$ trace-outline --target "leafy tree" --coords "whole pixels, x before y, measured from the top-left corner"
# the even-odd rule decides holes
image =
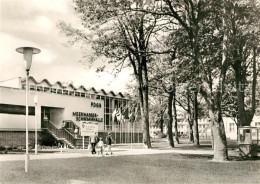
[[[220,90],[225,82],[226,77],[226,73],[230,65],[227,53],[227,49],[229,37],[227,26],[227,18],[229,10],[229,5],[230,1],[223,1],[183,0],[177,1],[171,0],[167,0],[163,1],[153,1],[152,6],[148,7],[145,11],[146,12],[171,18],[173,23],[178,22],[178,26],[182,27],[183,30],[182,37],[188,44],[190,51],[186,53],[186,57],[190,58],[190,65],[194,67],[194,72],[197,77],[197,84],[201,86],[199,90],[200,93],[203,97],[209,109],[209,116],[211,120],[211,127],[214,139],[214,160],[222,161],[228,159],[227,145],[221,107],[222,95],[222,91]]]
[[[167,103],[165,102],[165,98],[162,96],[155,95],[153,102],[151,99],[150,102],[151,100],[149,119],[150,117],[150,124],[153,124],[160,128],[160,134],[163,135],[164,133],[163,131],[165,123],[164,118],[165,120],[165,114],[167,107]]]
[[[230,3],[230,14],[227,18],[230,37],[229,50],[230,58],[232,62],[231,66],[234,72],[234,78],[236,91],[237,103],[238,122],[238,126],[250,126],[250,125],[255,113],[257,103],[256,96],[256,89],[257,77],[259,69],[259,66],[257,66],[257,61],[259,56],[258,49],[260,34],[260,15],[259,17],[260,9],[260,4],[255,1],[240,1],[236,0],[231,2]],[[250,98],[250,103],[246,103],[246,98]]]
[[[190,143],[194,143],[193,126],[193,117],[194,119],[193,110],[191,92],[189,89],[184,88],[184,90],[180,90],[179,93],[179,97],[177,101],[178,105],[184,109],[187,115],[186,115],[189,127],[189,141]]]
[[[98,59],[101,57],[105,57],[108,63],[112,63],[117,69],[117,71],[121,71],[122,68],[128,66],[132,67],[135,78],[138,84],[139,96],[143,126],[143,133],[144,143],[146,147],[150,148],[151,146],[149,131],[149,115],[148,92],[148,64],[151,60],[151,56],[157,52],[157,51],[152,50],[151,43],[153,36],[157,31],[157,22],[160,17],[156,15],[147,14],[142,12],[131,11],[129,7],[134,6],[142,10],[143,4],[135,3],[129,0],[110,1],[102,0],[93,1],[89,0],[75,0],[75,8],[79,15],[82,21],[82,24],[89,33],[76,29],[74,29],[67,25],[63,22],[59,23],[59,26],[63,33],[64,33],[72,39],[71,43],[78,42],[82,42],[86,45],[84,48],[91,44],[95,57],[90,59]],[[97,69],[99,71],[104,71],[104,66]]]
[[[176,93],[177,87],[178,73],[181,72],[176,69],[178,69],[176,61],[177,61],[176,56],[176,49],[173,48],[173,53],[166,54],[155,57],[156,61],[157,61],[150,70],[151,76],[150,84],[151,86],[155,86],[155,94],[158,95],[162,95],[167,98],[167,111],[168,117],[167,126],[168,140],[171,147],[174,147],[173,134],[172,130],[174,127],[176,143],[179,143],[178,132],[177,120]]]

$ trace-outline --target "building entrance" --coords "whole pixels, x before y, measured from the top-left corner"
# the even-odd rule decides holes
[[[62,126],[62,122],[64,119],[64,108],[50,107],[42,106],[41,109],[41,116],[42,128],[47,128],[45,124],[44,125],[44,120],[51,121],[56,127],[60,127]]]
[[[44,125],[44,120],[50,120],[50,108],[48,107],[43,107],[42,105],[41,110],[41,123],[42,121],[41,125],[42,127],[40,128],[47,128],[45,124]]]

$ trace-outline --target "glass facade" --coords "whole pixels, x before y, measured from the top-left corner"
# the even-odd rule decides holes
[[[76,90],[78,89],[74,89],[72,92],[70,88],[64,87],[58,88],[50,86],[48,87],[44,87],[40,85],[42,84],[37,84],[35,85],[30,85],[29,89],[32,91],[44,92],[48,92],[57,94],[62,95],[66,95],[78,97],[83,98],[99,99],[104,101],[104,130],[111,131],[113,130],[114,124],[112,121],[112,114],[115,108],[124,107],[128,104],[129,99],[124,98],[120,95],[116,95],[112,92],[108,93],[108,94],[103,90],[101,90],[98,94],[93,87],[90,91],[84,89],[83,93]]]

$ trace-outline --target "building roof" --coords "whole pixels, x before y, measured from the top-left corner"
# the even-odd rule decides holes
[[[42,84],[40,83],[45,82],[50,88],[56,85],[60,86],[60,88],[65,89],[69,87],[70,87],[76,91],[79,90],[79,91],[84,90],[84,91],[93,93],[98,94],[102,94],[111,96],[116,97],[126,98],[130,98],[130,95],[128,94],[124,94],[120,92],[116,93],[113,91],[106,91],[103,89],[97,90],[93,87],[89,88],[86,88],[86,87],[82,85],[76,88],[72,83],[71,83],[64,85],[62,82],[58,81],[53,84],[52,84],[47,80],[49,79],[44,79],[39,82],[37,81],[36,80],[34,77],[30,76],[29,78],[29,82],[31,80],[35,85]],[[25,82],[25,78],[22,78],[21,82]]]

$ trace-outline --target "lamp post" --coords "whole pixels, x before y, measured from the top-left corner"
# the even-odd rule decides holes
[[[29,156],[29,150],[28,145],[29,141],[28,130],[28,115],[29,111],[28,106],[28,84],[29,72],[32,62],[32,56],[33,54],[37,54],[41,52],[39,49],[31,47],[21,47],[16,49],[16,50],[18,53],[22,53],[24,58],[26,71],[26,146],[25,163],[25,172],[28,172]]]
[[[37,118],[36,111],[38,99],[38,95],[36,94],[34,97],[35,111],[35,154],[36,156],[38,151],[37,148],[38,150],[37,137]]]

